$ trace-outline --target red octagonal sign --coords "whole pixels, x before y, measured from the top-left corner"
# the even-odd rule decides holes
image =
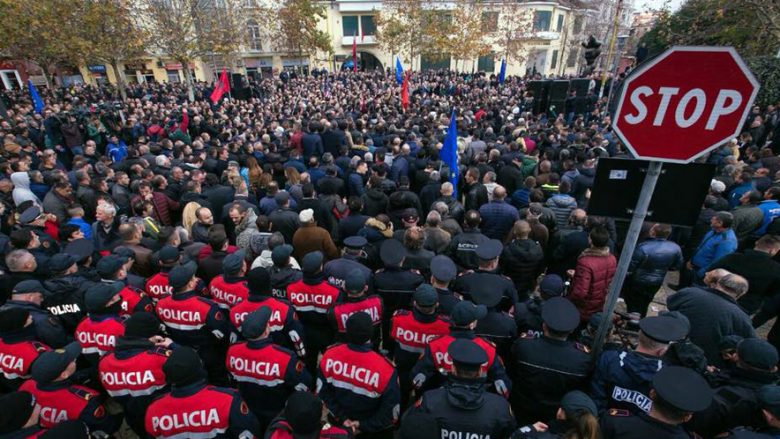
[[[739,133],[760,87],[757,81],[734,49],[730,47],[686,47],[672,47],[661,55],[636,69],[626,81],[618,103],[613,128],[637,159],[682,163],[687,163],[715,148]]]

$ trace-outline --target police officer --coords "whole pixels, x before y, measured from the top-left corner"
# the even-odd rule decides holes
[[[437,313],[438,305],[438,294],[432,286],[427,284],[421,284],[414,293],[412,310],[397,309],[392,318],[390,335],[394,343],[391,349],[399,378],[401,393],[401,408],[405,409],[409,399],[412,386],[411,371],[431,340],[449,333],[449,322],[444,317]]]
[[[302,361],[291,351],[274,344],[270,337],[270,322],[272,310],[266,306],[261,307],[247,315],[243,322],[241,333],[247,341],[231,345],[227,352],[226,363],[228,371],[237,384],[239,392],[261,424],[261,430],[264,431],[271,421],[283,408],[283,403],[294,390],[308,390],[312,385],[312,378],[306,370]]]
[[[583,386],[592,369],[592,364],[589,352],[585,347],[566,340],[579,323],[579,315],[576,307],[567,298],[557,297],[546,301],[542,310],[543,326],[543,335],[539,338],[532,337],[516,339],[511,349],[510,373],[515,385],[510,399],[521,424],[537,421],[547,422],[554,417],[564,393]]]
[[[45,213],[37,206],[34,205],[25,209],[19,216],[19,223],[26,227],[27,230],[31,230],[36,235],[40,242],[40,246],[36,252],[40,252],[45,255],[50,257],[60,252],[59,243],[45,232],[44,228],[49,215]]]
[[[564,395],[561,401],[560,407],[557,411],[555,419],[547,424],[539,422],[520,428],[512,435],[512,439],[546,439],[587,438],[599,437],[598,420],[598,411],[596,405],[588,395],[578,390],[573,390]]]
[[[457,339],[464,339],[471,340],[484,350],[488,358],[480,369],[481,376],[487,376],[488,381],[501,396],[508,397],[510,392],[511,382],[505,371],[501,358],[497,354],[495,346],[490,342],[474,335],[474,329],[478,321],[488,315],[485,306],[475,305],[469,301],[462,301],[454,307],[451,315],[450,330],[449,334],[442,336],[431,341],[426,347],[425,351],[412,370],[413,385],[418,390],[439,387],[445,380],[446,376],[450,374],[452,369],[452,361],[448,353],[448,346]]]
[[[397,309],[410,309],[412,296],[418,286],[426,281],[418,270],[402,268],[405,257],[406,250],[400,242],[394,239],[386,239],[380,247],[380,257],[385,267],[374,272],[374,291],[382,297],[385,307],[382,319],[383,340],[389,340],[390,321],[393,314]]]
[[[128,425],[140,437],[145,437],[144,416],[146,408],[153,399],[167,389],[162,366],[171,354],[170,346],[173,340],[161,336],[160,322],[152,313],[138,312],[129,317],[125,323],[125,334],[117,338],[115,350],[101,358],[98,367],[98,374],[101,385],[112,398],[122,405]]]
[[[76,275],[80,276],[91,281],[96,282],[100,279],[95,272],[93,263],[94,247],[94,241],[90,239],[86,239],[82,238],[71,241],[64,248],[63,253],[71,255],[76,259],[77,267]]]
[[[371,339],[373,349],[378,350],[381,343],[381,327],[383,311],[382,299],[377,295],[366,295],[368,289],[365,274],[362,270],[354,270],[346,276],[342,294],[328,314],[332,326],[335,332],[337,342],[346,342],[346,320],[353,314],[357,312],[365,312],[372,318],[374,329]]]
[[[271,257],[273,265],[269,268],[272,291],[274,297],[287,300],[287,286],[301,279],[303,275],[301,271],[295,268],[291,263],[291,256],[293,249],[290,245],[284,244],[275,247],[272,251]]]
[[[22,384],[22,380],[29,378],[31,365],[42,353],[51,349],[38,340],[32,319],[28,310],[20,308],[9,308],[0,311],[0,359],[0,372],[2,372],[2,383],[4,389],[16,389]]]
[[[484,377],[481,371],[484,364],[490,360],[483,348],[472,341],[464,339],[458,339],[449,344],[447,352],[452,361],[452,372],[448,377],[448,382],[444,387],[428,391],[422,397],[406,414],[402,423],[415,413],[420,412],[430,415],[440,431],[437,438],[490,438],[503,439],[508,438],[515,428],[515,420],[508,402],[500,396],[486,393],[484,384]]]
[[[562,296],[565,292],[565,285],[563,279],[559,276],[555,274],[546,274],[538,284],[537,289],[539,294],[532,297],[527,301],[519,303],[515,309],[515,322],[517,327],[517,331],[526,338],[531,337],[541,337],[543,330],[542,326],[543,322],[541,316],[543,304],[548,298]]]
[[[26,310],[32,318],[34,332],[37,340],[52,348],[59,348],[71,342],[72,338],[66,333],[59,320],[55,317],[47,310],[41,307],[43,301],[45,288],[38,280],[25,280],[15,285],[12,291],[11,297],[0,309],[3,310],[15,308]]]
[[[319,363],[317,383],[317,392],[326,404],[337,421],[360,438],[389,439],[393,437],[393,424],[397,421],[400,397],[397,374],[393,365],[385,358],[372,350],[369,342],[373,331],[373,322],[368,314],[359,312],[350,316],[347,321],[347,344],[334,344],[324,353]]]
[[[737,366],[731,371],[727,380],[714,389],[713,403],[706,409],[694,415],[690,425],[692,430],[704,437],[716,437],[738,426],[758,428],[764,425],[757,399],[758,389],[763,386],[777,383],[777,373],[778,353],[775,347],[765,340],[754,338],[746,338],[740,342],[737,348],[738,358]]]
[[[518,295],[512,279],[497,273],[499,257],[504,248],[499,240],[490,240],[479,246],[475,253],[479,261],[479,267],[475,270],[462,273],[455,281],[453,288],[455,292],[459,293],[466,299],[473,299],[474,294],[490,289],[495,289],[501,292],[502,298],[500,310],[511,310],[518,301]]]
[[[271,291],[270,276],[268,270],[262,267],[258,267],[249,271],[246,277],[249,290],[247,300],[240,302],[232,307],[229,312],[229,318],[236,330],[240,333],[243,322],[247,315],[262,306],[271,309],[271,314],[268,325],[271,339],[280,346],[295,350],[298,356],[302,358],[305,356],[305,344],[303,339],[304,329],[293,308],[286,300],[271,297]]]
[[[449,315],[453,308],[461,299],[452,292],[449,288],[450,284],[457,276],[457,268],[454,263],[449,257],[442,255],[438,255],[433,257],[430,263],[431,276],[430,281],[431,285],[436,289],[438,296],[438,312],[445,315]]]
[[[134,289],[143,291],[145,287],[146,279],[143,277],[131,272],[133,266],[135,262],[135,252],[130,248],[123,246],[117,246],[112,250],[112,254],[125,258],[126,261],[124,267],[126,274],[125,281],[126,285],[133,287]]]
[[[206,372],[197,353],[191,348],[182,346],[175,349],[164,364],[163,369],[167,382],[171,384],[171,390],[154,400],[148,407],[145,417],[145,428],[147,433],[154,437],[216,437],[220,435],[241,439],[259,437],[261,433],[259,422],[236,390],[208,385],[206,379]]]
[[[168,281],[168,277],[170,270],[179,264],[180,256],[178,249],[170,245],[166,245],[158,252],[158,263],[160,271],[156,274],[147,279],[144,289],[147,295],[155,301],[157,301],[172,294],[173,290]]]
[[[120,294],[122,287],[121,283],[100,283],[89,288],[86,293],[86,306],[88,313],[87,317],[79,323],[74,334],[77,342],[81,345],[82,351],[91,364],[96,365],[101,356],[113,351],[117,338],[124,334],[124,319],[120,317],[122,302]]]
[[[37,408],[35,399],[31,393],[22,391],[17,391],[0,396],[0,406],[4,408],[0,412],[0,438],[7,439],[17,439],[36,437],[45,431],[39,425],[40,412]]]
[[[43,305],[49,312],[60,320],[66,332],[71,333],[86,314],[84,299],[85,290],[94,283],[82,276],[77,274],[78,268],[75,263],[71,263],[67,257],[60,257],[55,257],[57,271],[52,270],[51,277],[42,283],[45,289]]]
[[[479,259],[477,258],[476,251],[481,245],[489,241],[488,237],[481,233],[479,227],[481,220],[481,216],[477,210],[470,210],[465,214],[464,221],[464,228],[463,232],[453,236],[450,242],[448,250],[448,254],[462,270],[476,270],[479,265]]]
[[[603,439],[639,439],[654,438],[677,439],[691,439],[681,424],[690,420],[694,413],[706,409],[712,401],[712,391],[703,377],[690,369],[678,366],[663,367],[653,378],[651,389],[649,393],[652,403],[649,413],[639,412],[633,415],[627,410],[612,409],[601,419]]]
[[[765,425],[753,431],[745,428],[736,429],[726,438],[731,439],[774,439],[780,436],[780,386],[774,385],[768,385],[760,388],[757,395],[758,402]]]
[[[76,369],[76,361],[81,353],[81,348],[79,344],[74,342],[67,345],[62,349],[48,351],[41,354],[33,364],[31,370],[32,379],[25,382],[19,390],[31,393],[40,407],[40,426],[44,428],[51,428],[62,422],[73,420],[83,421],[94,435],[110,435],[117,431],[122,421],[122,415],[109,415],[104,405],[102,396],[98,392],[83,386],[73,384],[72,378]]]
[[[365,261],[365,253],[363,249],[367,242],[366,238],[359,236],[348,237],[343,241],[344,247],[342,257],[330,261],[325,264],[324,271],[326,277],[331,284],[343,289],[347,277],[352,271],[357,270],[361,272],[366,280],[370,280],[373,273],[363,262]]]
[[[199,280],[194,276],[198,266],[191,262],[185,265],[178,265],[169,272],[168,281],[173,290],[173,294],[163,298],[157,302],[156,311],[158,317],[165,326],[174,342],[195,348],[201,356],[209,375],[210,382],[218,383],[225,382],[226,376],[224,365],[224,355],[229,338],[235,335],[232,331],[228,320],[223,311],[212,301],[199,295],[194,289],[198,286]]]
[[[603,352],[597,364],[591,385],[591,393],[601,413],[610,408],[625,409],[632,413],[639,411],[648,412],[651,405],[649,394],[652,378],[663,365],[662,358],[670,343],[687,337],[687,328],[680,320],[670,316],[656,316],[643,318],[639,323],[640,329],[637,348],[633,351],[613,350]]]
[[[120,289],[121,303],[120,315],[129,315],[136,312],[153,312],[154,305],[152,300],[141,290],[127,284],[126,281],[127,274],[126,267],[129,258],[119,255],[112,254],[104,257],[97,263],[96,268],[97,273],[101,278],[101,283],[117,284]]]
[[[247,265],[245,259],[245,253],[242,249],[237,251],[227,255],[222,262],[223,270],[223,274],[215,277],[211,280],[208,287],[209,295],[213,301],[223,309],[227,309],[248,298],[248,287],[244,276],[247,270]]]
[[[508,358],[509,351],[512,343],[517,335],[517,327],[513,318],[505,312],[498,310],[498,306],[502,299],[501,291],[484,288],[474,295],[474,300],[476,304],[485,306],[487,310],[487,315],[478,321],[475,330],[476,335],[495,344],[499,355],[503,358]]]
[[[339,289],[328,283],[322,271],[323,255],[319,250],[305,255],[302,261],[303,278],[287,286],[287,298],[294,307],[304,326],[306,335],[305,339],[307,344],[305,362],[310,371],[316,371],[317,357],[328,346],[334,341],[334,333],[328,321],[327,314],[336,302],[339,295]]]
[[[272,422],[266,434],[266,439],[286,439],[296,437],[303,437],[315,439],[349,439],[353,436],[345,429],[330,424],[323,420],[324,404],[318,397],[308,392],[296,391],[287,400],[283,411]]]

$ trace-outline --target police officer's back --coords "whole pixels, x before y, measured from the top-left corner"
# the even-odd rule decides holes
[[[653,402],[649,413],[640,412],[634,415],[627,410],[615,409],[609,410],[601,420],[602,439],[646,439],[653,438],[686,439],[691,437],[682,425],[691,419],[693,414],[705,409],[712,400],[712,391],[704,378],[690,369],[678,366],[670,366],[662,369],[654,376],[649,397]]]
[[[430,282],[438,294],[438,313],[449,316],[455,305],[462,300],[462,299],[453,292],[450,288],[451,283],[457,278],[457,268],[455,264],[449,257],[442,255],[438,255],[432,258],[430,265],[431,275]]]
[[[758,401],[762,417],[764,421],[764,425],[758,427],[754,430],[746,427],[740,427],[730,432],[726,439],[774,439],[780,436],[780,386],[774,385],[768,385],[761,388],[758,393]]]
[[[479,260],[479,266],[477,270],[464,272],[456,280],[453,286],[453,290],[459,293],[468,299],[472,299],[473,295],[487,289],[495,289],[501,292],[502,298],[500,310],[510,310],[518,301],[518,296],[517,291],[511,279],[497,272],[498,269],[499,257],[503,249],[501,242],[497,240],[490,240],[483,244],[476,250],[476,254]]]
[[[363,270],[354,270],[347,275],[344,284],[343,293],[328,314],[331,324],[335,331],[337,341],[346,342],[346,321],[353,314],[357,312],[367,313],[371,318],[374,328],[371,339],[373,348],[378,351],[381,341],[381,327],[383,311],[382,299],[377,295],[366,295],[368,288],[367,279]]]
[[[490,239],[483,234],[479,228],[481,220],[480,213],[476,210],[469,210],[465,215],[464,220],[465,226],[463,232],[452,237],[447,253],[459,267],[464,270],[477,270],[479,262],[476,251],[479,247]]]
[[[358,236],[352,236],[344,239],[344,249],[341,257],[330,261],[325,264],[323,271],[326,277],[330,283],[340,288],[344,288],[344,284],[348,275],[355,270],[361,271],[365,279],[370,280],[373,273],[365,264],[361,263],[361,259],[365,259],[363,248],[367,245],[367,241],[364,237]]]
[[[627,410],[632,413],[649,411],[651,404],[649,393],[653,377],[663,366],[662,357],[671,342],[683,339],[687,334],[687,328],[677,319],[670,316],[656,316],[644,318],[640,322],[640,332],[637,349],[633,351],[611,350],[603,352],[597,363],[590,389],[592,395],[601,413],[609,409]]]
[[[475,330],[475,334],[480,337],[490,341],[495,344],[499,355],[503,358],[508,358],[509,351],[512,343],[517,335],[517,327],[512,317],[505,312],[498,310],[497,308],[502,299],[501,291],[486,288],[483,290],[474,290],[479,293],[474,294],[473,298],[476,304],[485,306],[487,310],[487,315],[478,321]]]
[[[504,398],[486,392],[480,369],[482,364],[488,362],[488,357],[483,348],[469,340],[459,339],[449,345],[448,353],[452,360],[452,371],[444,387],[428,391],[422,397],[409,411],[403,420],[408,419],[410,415],[416,412],[422,412],[430,416],[439,429],[441,438],[460,437],[494,438],[499,439],[508,438],[515,427],[515,421],[508,403]]]
[[[302,272],[292,266],[290,262],[293,249],[290,245],[284,244],[274,247],[271,253],[272,264],[269,268],[270,278],[273,296],[280,299],[287,299],[287,286],[301,279],[302,277]]]
[[[579,325],[578,309],[569,301],[561,297],[548,299],[543,308],[544,334],[539,338],[520,338],[512,346],[510,369],[514,387],[511,397],[512,404],[518,416],[523,423],[537,421],[545,422],[553,418],[564,394],[583,387],[592,369],[591,357],[588,350],[579,344],[566,340],[572,331]]]
[[[288,439],[292,437],[305,437],[315,439],[348,439],[352,436],[347,429],[332,425],[323,419],[323,402],[313,394],[307,392],[299,391],[292,394],[286,401],[284,410],[273,420],[266,434],[266,439]]]
[[[145,414],[145,428],[147,433],[154,437],[192,437],[197,434],[206,437],[227,437],[238,438],[255,437],[261,435],[259,421],[251,412],[236,390],[208,385],[206,381],[206,372],[197,353],[191,348],[183,346],[175,349],[163,366],[163,371],[167,381],[171,386],[171,391],[159,397],[150,404]]]
[[[524,302],[519,303],[515,309],[514,317],[518,333],[525,338],[536,337],[541,337],[543,333],[543,329],[542,310],[544,302],[551,297],[559,297],[565,293],[565,285],[563,279],[559,276],[555,274],[547,274],[542,279],[537,286],[538,296],[534,296]]]
[[[76,341],[81,345],[84,356],[95,366],[99,358],[108,353],[113,351],[117,338],[124,334],[124,318],[119,315],[121,311],[121,297],[119,293],[123,287],[120,283],[100,283],[92,286],[86,291],[85,305],[89,314],[79,324],[74,333]]]
[[[26,310],[32,318],[34,331],[37,340],[53,348],[59,348],[69,343],[72,339],[62,326],[58,318],[54,316],[46,309],[42,307],[43,299],[46,291],[40,282],[36,280],[27,280],[18,283],[14,286],[10,300],[3,305],[0,310],[15,308]]]
[[[405,257],[405,249],[401,243],[394,239],[387,239],[382,244],[380,251],[380,256],[384,264],[384,268],[377,270],[374,275],[374,291],[382,297],[385,306],[383,318],[383,339],[389,339],[390,319],[396,309],[410,309],[413,294],[417,287],[425,281],[423,276],[416,270],[401,268]]]
[[[21,308],[7,308],[0,311],[0,358],[4,359],[0,363],[0,371],[2,375],[0,381],[4,390],[17,389],[24,381],[30,377],[30,369],[34,361],[44,352],[49,351],[50,347],[40,341],[37,337],[34,325],[31,321],[29,311]]]

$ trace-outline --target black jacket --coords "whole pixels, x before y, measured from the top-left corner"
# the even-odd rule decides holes
[[[488,203],[489,199],[487,189],[483,184],[478,182],[466,187],[465,188],[465,210],[478,210],[484,204]]]
[[[538,242],[528,239],[519,240],[515,239],[505,246],[500,259],[500,263],[502,272],[511,278],[519,294],[528,293],[532,291],[535,285],[537,277],[540,275],[544,268],[544,253],[542,247]],[[520,300],[523,300],[522,295]]]
[[[388,211],[389,200],[386,194],[379,188],[369,188],[362,197],[364,206],[363,209],[363,213],[368,216],[373,217],[380,214],[386,214]]]

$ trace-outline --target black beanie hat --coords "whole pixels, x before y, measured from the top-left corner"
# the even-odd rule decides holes
[[[0,434],[9,433],[18,430],[26,424],[35,408],[35,400],[32,394],[25,391],[18,391],[3,395],[0,399],[0,407],[4,407],[0,412]]]
[[[163,366],[163,371],[166,377],[166,381],[176,386],[185,386],[206,378],[206,373],[201,360],[196,351],[190,347],[182,346],[173,350],[170,357],[166,361]]]
[[[371,318],[366,312],[356,312],[347,319],[346,326],[346,337],[349,343],[358,344],[364,344],[369,341],[373,333],[373,323]]]
[[[0,311],[0,333],[14,332],[23,329],[29,317],[29,311],[19,308],[9,308],[4,310]]]
[[[160,322],[153,314],[146,312],[132,314],[125,322],[125,329],[124,336],[129,337],[144,338],[146,339],[160,334]]]

